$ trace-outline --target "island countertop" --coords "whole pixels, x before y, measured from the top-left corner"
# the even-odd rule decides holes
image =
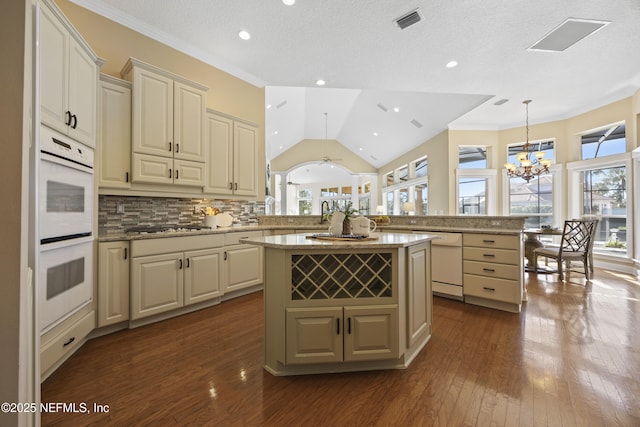
[[[324,240],[311,237],[318,233],[306,233],[268,236],[247,238],[240,241],[243,243],[254,244],[272,248],[297,250],[300,249],[316,249],[332,247],[343,249],[358,249],[362,248],[373,249],[394,248],[409,247],[438,237],[434,235],[424,234],[401,233],[385,232],[376,232],[371,234],[369,239],[364,240],[353,240],[349,239],[341,240]]]

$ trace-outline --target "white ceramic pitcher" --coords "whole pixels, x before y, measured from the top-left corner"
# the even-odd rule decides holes
[[[352,233],[355,235],[364,236],[368,236],[376,229],[377,225],[375,222],[363,216],[359,216],[351,219]]]
[[[346,215],[342,212],[336,211],[329,215],[328,217],[330,221],[329,233],[335,236],[341,236],[343,228],[343,222]]]

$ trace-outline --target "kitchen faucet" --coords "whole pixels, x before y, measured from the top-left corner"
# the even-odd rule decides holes
[[[321,203],[321,209],[320,224],[322,224],[324,220],[324,211],[325,213],[324,207],[326,203],[327,213],[329,212],[329,206],[328,201],[326,201],[326,200]]]

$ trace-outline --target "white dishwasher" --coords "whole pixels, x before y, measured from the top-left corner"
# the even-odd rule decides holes
[[[462,245],[462,233],[446,232],[414,232],[416,233],[427,234],[439,237],[432,240],[431,259],[432,283],[433,294],[439,296],[460,300],[463,300],[463,268]]]

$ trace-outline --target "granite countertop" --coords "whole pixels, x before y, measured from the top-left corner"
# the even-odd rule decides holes
[[[281,235],[257,237],[253,237],[241,240],[242,243],[248,243],[273,248],[290,250],[301,249],[324,249],[328,248],[337,249],[382,249],[406,247],[421,243],[436,238],[427,234],[395,233],[376,232],[372,233],[369,240],[322,240],[314,238],[308,238],[311,233]]]

